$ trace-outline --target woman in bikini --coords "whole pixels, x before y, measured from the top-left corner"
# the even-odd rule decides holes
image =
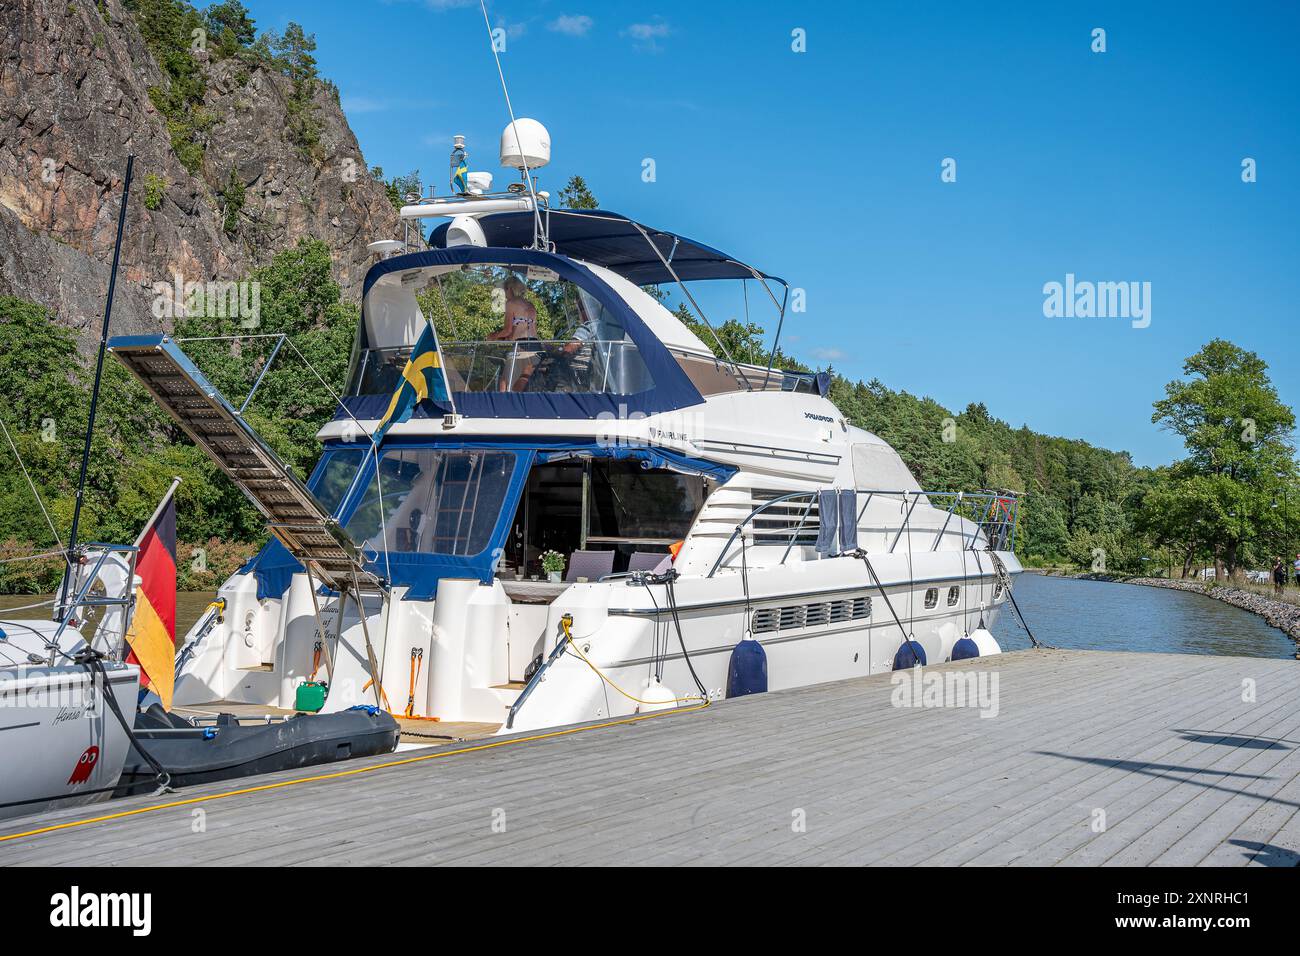
[[[528,290],[524,282],[512,274],[505,281],[503,290],[506,297],[502,328],[488,335],[490,341],[535,341],[539,339],[536,308],[525,296]],[[522,390],[531,371],[531,362],[513,383],[504,370],[498,382],[498,391]]]
[[[504,308],[503,327],[495,332],[489,334],[488,339],[496,341],[517,341],[531,339],[538,339],[537,315],[535,307],[526,298],[527,289],[523,281],[516,276],[512,275],[505,281],[503,289],[506,297]]]

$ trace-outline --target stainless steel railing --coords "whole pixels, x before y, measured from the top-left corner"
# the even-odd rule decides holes
[[[928,550],[936,551],[954,515],[967,519],[977,527],[968,535],[963,531],[963,549],[973,547],[980,533],[984,533],[987,550],[1014,550],[1019,498],[1013,492],[945,492],[905,490],[855,489],[858,495],[867,495],[856,516],[860,522],[874,495],[899,496],[905,501],[910,498],[904,520],[895,533],[888,550],[892,554],[903,535],[909,531],[913,511],[921,499],[952,499],[943,524],[936,532]],[[821,489],[786,494],[772,499],[756,507],[735,527],[707,576],[712,578],[728,557],[735,542],[753,522],[755,518],[777,505],[794,500],[809,499],[798,524],[790,533],[781,562],[785,562],[806,526],[806,521]],[[934,529],[920,529],[920,533],[929,533]]]

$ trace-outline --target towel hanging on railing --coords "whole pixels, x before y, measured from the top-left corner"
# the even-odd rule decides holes
[[[838,492],[840,553],[845,553],[854,551],[858,548],[856,491],[852,489],[843,489]]]
[[[819,531],[815,549],[819,555],[827,556],[837,551],[839,506],[837,492],[833,489],[823,489],[818,492]]]

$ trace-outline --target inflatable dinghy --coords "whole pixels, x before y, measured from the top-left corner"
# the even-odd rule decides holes
[[[215,725],[196,726],[156,705],[136,715],[135,730],[138,742],[170,774],[172,786],[186,786],[316,765],[362,756],[391,753],[398,743],[400,728],[392,716],[374,707],[359,707],[331,714],[300,714],[281,721],[240,724],[232,714],[219,714]],[[156,774],[134,745],[129,753],[114,797],[153,792],[157,785]]]

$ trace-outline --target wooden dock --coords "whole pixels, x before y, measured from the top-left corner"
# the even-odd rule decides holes
[[[982,717],[980,707],[895,707],[891,674],[760,695],[630,723],[594,725],[552,736],[474,741],[120,801],[0,824],[0,864],[148,865],[351,864],[832,864],[1297,865],[1300,861],[1300,666],[1290,660],[1039,650],[927,669],[926,674],[997,674],[997,716]]]

